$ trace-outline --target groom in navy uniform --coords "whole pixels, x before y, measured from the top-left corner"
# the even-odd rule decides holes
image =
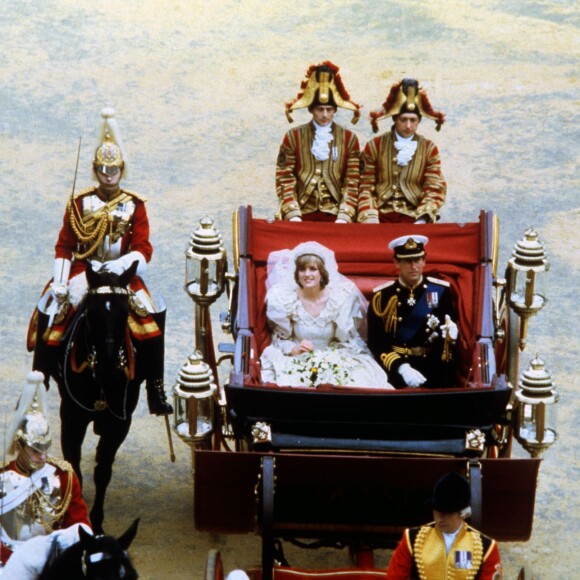
[[[375,289],[368,312],[368,345],[377,361],[387,373],[389,382],[397,388],[412,387],[455,387],[455,366],[453,352],[458,332],[452,294],[449,283],[435,278],[422,276],[426,261],[425,247],[429,238],[419,235],[398,237],[389,243],[389,247],[394,253],[394,260],[399,273],[398,279],[387,283]]]

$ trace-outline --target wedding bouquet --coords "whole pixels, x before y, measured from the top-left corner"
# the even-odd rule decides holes
[[[297,376],[299,382],[305,386],[314,387],[321,384],[331,384],[341,386],[348,384],[351,380],[351,376],[349,370],[349,365],[352,365],[352,361],[338,350],[334,349],[310,352],[300,356],[293,358],[289,373]]]

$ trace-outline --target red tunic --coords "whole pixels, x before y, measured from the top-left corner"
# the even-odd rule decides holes
[[[315,133],[314,124],[310,122],[287,132],[281,145],[276,168],[276,185],[280,206],[281,218],[286,220],[316,212],[322,212],[349,222],[355,221],[357,207],[360,165],[360,148],[358,139],[355,134],[334,123],[332,127],[333,139],[330,143],[332,153],[327,160],[321,161],[316,159],[311,151]],[[321,196],[318,188],[323,182],[328,195]]]
[[[387,570],[387,580],[414,580],[419,578],[429,580],[445,580],[449,578],[475,578],[479,580],[493,580],[496,573],[501,573],[501,566],[499,550],[496,542],[484,536],[465,524],[455,540],[448,555],[445,554],[445,543],[441,533],[435,533],[434,525],[430,524],[418,530],[431,532],[430,543],[428,548],[430,552],[428,561],[419,566],[424,571],[420,576],[416,562],[424,560],[418,550],[426,550],[425,546],[420,543],[413,543],[413,532],[417,533],[417,529],[411,530],[406,530],[401,540],[391,556]],[[460,548],[471,548],[469,534],[482,541],[483,547],[482,560],[478,570],[455,567],[455,560],[462,560],[454,554]],[[436,567],[445,570],[442,576],[440,572],[435,574],[431,571]]]
[[[69,478],[73,478],[70,493],[70,502],[67,509],[62,518],[53,524],[52,531],[67,528],[74,524],[81,523],[91,527],[86,504],[82,496],[81,486],[79,481],[71,466],[63,460],[55,460],[49,458],[48,463],[56,467],[56,474],[60,481],[60,489],[64,492],[68,489]],[[12,554],[11,550],[2,543],[0,559],[4,564]],[[23,475],[17,467],[15,461],[11,461],[1,472],[12,471]]]
[[[121,239],[121,257],[131,251],[139,251],[148,263],[152,258],[153,248],[149,240],[150,230],[147,213],[144,201],[129,192],[122,190],[122,192],[131,196],[131,200],[135,205],[135,209],[130,221],[130,225],[126,232]],[[73,252],[77,250],[78,241],[71,224],[68,204],[55,248],[55,258],[63,258],[71,260],[73,256]],[[71,269],[70,278],[86,270],[87,260],[74,260]],[[82,214],[82,199],[87,196],[95,194],[97,188],[92,188],[83,192],[75,198],[74,202],[80,214]]]
[[[375,138],[366,144],[362,156],[362,167],[360,179],[360,191],[358,203],[358,222],[397,221],[412,221],[426,215],[432,223],[438,219],[438,213],[445,201],[447,186],[442,172],[439,150],[433,142],[419,135],[415,135],[414,139],[417,143],[417,148],[412,158],[406,166],[399,166],[397,160],[397,151],[394,145],[396,138],[394,130]],[[396,220],[397,215],[403,220]]]

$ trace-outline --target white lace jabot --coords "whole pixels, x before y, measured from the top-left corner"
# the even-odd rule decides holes
[[[315,135],[311,151],[315,158],[320,161],[328,160],[330,153],[329,143],[333,140],[332,127],[332,123],[330,123],[326,126],[320,126],[314,120],[313,122],[315,129]]]
[[[394,144],[394,145],[398,152],[397,158],[397,162],[399,166],[406,166],[410,161],[413,157],[416,151],[417,147],[417,141],[413,141],[413,136],[407,138],[401,137],[395,130],[395,134],[397,139]]]

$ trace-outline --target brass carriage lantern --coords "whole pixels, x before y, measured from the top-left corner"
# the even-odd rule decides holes
[[[185,290],[196,304],[211,305],[223,292],[225,288],[225,276],[227,268],[227,260],[221,232],[214,228],[214,222],[210,217],[205,217],[200,220],[199,225],[191,235],[188,248],[185,253],[186,257]]]
[[[555,405],[559,399],[559,395],[556,389],[556,385],[551,376],[546,370],[544,362],[537,353],[535,357],[530,363],[530,368],[521,375],[516,393],[517,407],[515,433],[515,437],[532,457],[538,457],[557,440],[556,421],[556,409]]]
[[[199,449],[211,449],[211,442],[214,426],[214,400],[217,389],[211,368],[205,363],[201,354],[196,349],[180,368],[173,390],[174,402],[174,431],[184,442],[192,446],[192,450]]]
[[[547,259],[544,244],[539,240],[538,235],[534,228],[530,227],[524,232],[524,238],[516,243],[512,252],[512,257],[508,262],[507,276],[508,280],[508,297],[510,306],[520,318],[520,337],[519,344],[520,350],[524,351],[527,341],[527,331],[529,318],[540,311],[547,302],[546,291],[546,277],[542,275],[549,270],[549,263]]]
[[[200,351],[206,361],[212,366],[212,370],[216,373],[215,362],[215,357],[210,329],[209,308],[221,295],[225,289],[227,264],[227,258],[221,234],[214,226],[213,219],[204,216],[200,221],[198,226],[191,235],[188,248],[185,253],[186,258],[185,279],[184,289],[196,305],[195,312],[195,348]]]

